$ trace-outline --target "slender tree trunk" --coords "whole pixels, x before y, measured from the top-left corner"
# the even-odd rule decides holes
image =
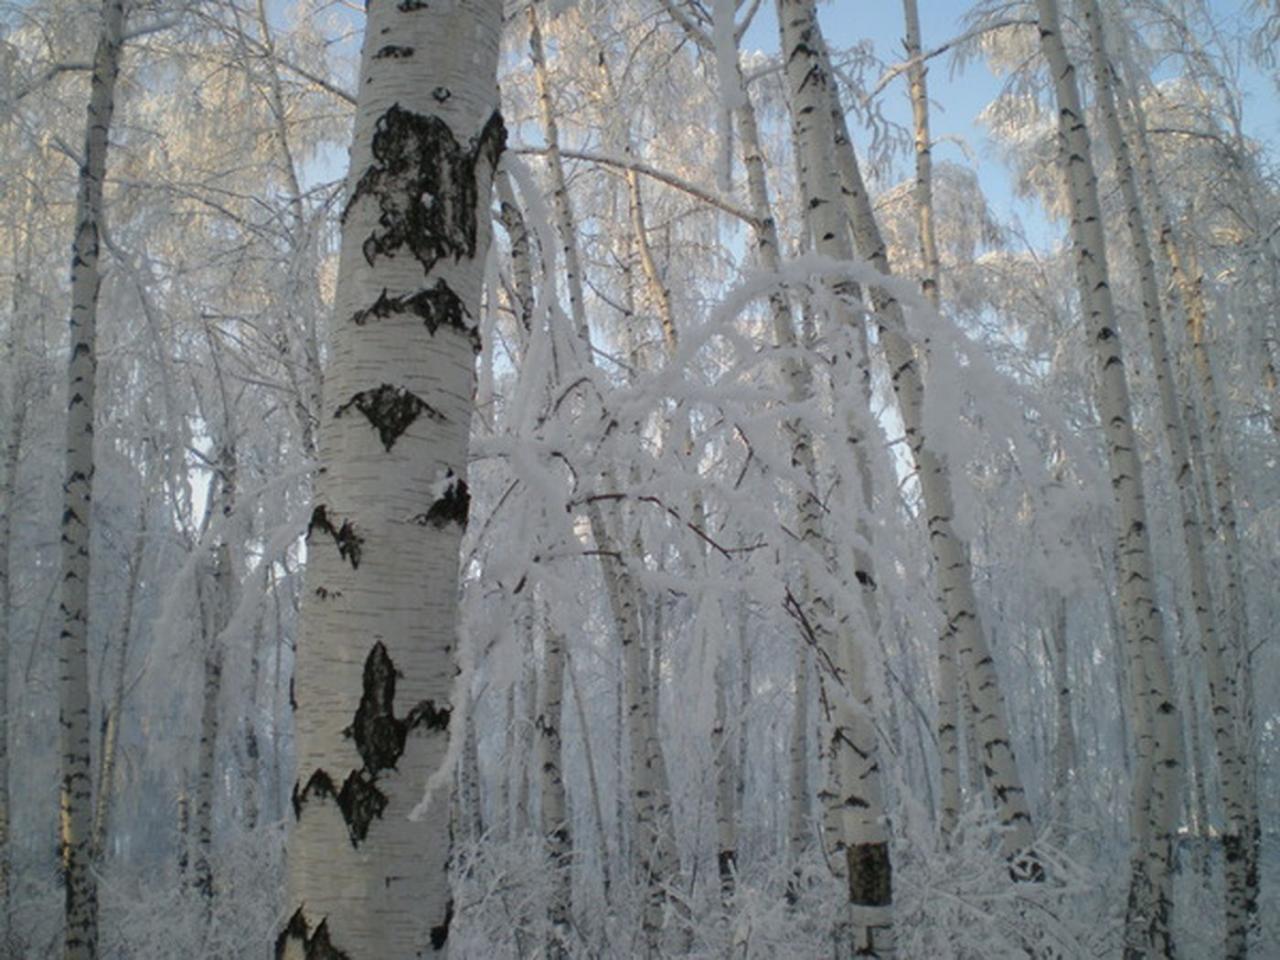
[[[806,646],[797,646],[795,650],[794,685],[794,701],[795,709],[790,742],[790,786],[788,828],[788,843],[790,859],[794,868],[808,847],[812,834],[809,811],[810,800],[809,771],[809,702],[811,698],[809,685],[810,653]]]
[[[972,706],[971,717],[979,742],[981,765],[1003,831],[1002,849],[1013,865],[1015,877],[1037,880],[1044,876],[1032,849],[1034,831],[1014,751],[999,680],[979,615],[967,547],[951,525],[955,513],[946,463],[932,450],[924,431],[924,386],[914,348],[906,337],[901,305],[883,287],[876,286],[870,293],[879,321],[879,331],[924,500],[930,544],[948,625],[940,639],[940,662],[943,685],[948,679],[947,657],[959,658]],[[833,87],[827,93],[834,130],[834,153],[857,251],[882,274],[891,274],[888,256],[852,146],[837,93]],[[819,34],[815,53],[826,68],[827,50]],[[940,728],[948,722],[949,712],[941,713]],[[949,707],[944,692],[942,706]]]
[[[23,307],[21,293],[23,284],[21,278],[15,278],[10,326],[6,340],[4,374],[7,398],[0,478],[0,947],[8,942],[11,925],[11,880],[9,729],[9,663],[11,651],[11,619],[12,611],[11,554],[12,516],[16,502],[17,480],[27,409],[25,394],[26,379],[21,370],[18,342]]]
[[[886,957],[895,955],[889,834],[878,757],[878,736],[872,720],[875,711],[866,676],[863,644],[843,631],[838,636],[829,603],[813,596],[806,606],[815,611],[814,634],[821,652],[838,669],[843,690],[832,689],[828,694],[833,720],[831,736],[840,823],[838,845],[844,857],[852,934],[851,955]],[[782,50],[786,62],[790,107],[801,157],[801,178],[805,188],[804,207],[811,218],[814,247],[818,253],[840,260],[852,260],[847,224],[840,206],[837,171],[829,161],[834,135],[827,121],[830,116],[829,72],[820,53],[823,43],[812,0],[778,0]],[[872,609],[874,581],[867,558],[858,557],[855,571],[873,628],[878,618]],[[802,521],[802,535],[818,553],[826,553],[817,512]],[[832,290],[838,296],[852,295],[847,283],[839,283]],[[863,495],[869,495],[870,482],[863,462]],[[849,439],[855,446],[862,439],[851,429]],[[843,322],[859,323],[850,313]]]
[[[448,880],[447,789],[421,790],[448,782],[445,761],[454,678],[459,547],[470,499],[465,478],[483,268],[490,240],[488,208],[493,173],[506,138],[494,88],[503,11],[498,0],[458,0],[453,3],[374,4],[369,9],[362,56],[330,367],[326,375],[316,502],[309,526],[308,568],[295,678],[297,769],[288,857],[288,919],[276,942],[276,957],[290,960],[337,957],[386,960],[446,954],[453,909]],[[421,806],[422,822],[408,819]]]
[[[125,16],[123,0],[106,0],[95,54],[76,209],[76,232],[72,251],[70,343],[62,547],[61,640],[60,659],[61,853],[65,901],[64,954],[66,960],[92,960],[98,955],[97,883],[91,869],[92,793],[90,698],[88,660],[91,507],[93,490],[97,303],[100,283],[99,240],[108,145],[121,52]]]
[[[148,505],[145,500],[139,511],[139,525],[127,570],[128,582],[119,635],[119,649],[113,678],[111,702],[105,714],[102,734],[96,800],[92,830],[92,847],[94,862],[100,862],[104,859],[108,824],[115,793],[115,774],[129,653],[136,599],[140,584],[144,550],[147,540],[147,523]]]
[[[666,800],[653,687],[649,682],[649,658],[641,627],[640,591],[619,540],[610,528],[598,500],[587,504],[587,514],[595,545],[603,559],[602,572],[611,613],[619,634],[624,659],[625,691],[632,801],[630,811],[636,822],[632,838],[633,861],[647,890],[643,924],[647,951],[657,950],[665,898],[665,857],[661,848],[671,842],[670,831],[661,818],[663,808],[670,809]],[[554,211],[561,243],[570,310],[583,366],[595,365],[585,306],[583,273],[578,250],[576,225],[560,153],[558,124],[554,112],[538,14],[532,3],[527,9],[530,34],[529,42],[552,189]],[[619,489],[612,470],[604,470],[604,481],[610,490]]]
[[[1223,956],[1229,960],[1243,960],[1247,955],[1248,898],[1242,840],[1247,827],[1245,800],[1244,764],[1235,728],[1235,679],[1225,670],[1222,637],[1209,576],[1194,486],[1194,472],[1167,345],[1158,279],[1128,142],[1121,125],[1114,89],[1117,79],[1105,46],[1103,16],[1097,0],[1082,0],[1085,22],[1090,36],[1095,89],[1126,210],[1126,221],[1133,252],[1138,265],[1142,303],[1171,466],[1177,491],[1184,545],[1187,551],[1190,600],[1198,627],[1210,700],[1209,707],[1218,759],[1226,827],[1224,838],[1226,936]]]
[[[1077,750],[1072,717],[1072,691],[1068,634],[1068,604],[1065,596],[1057,599],[1051,628],[1056,712],[1056,729],[1054,745],[1054,773],[1053,777],[1054,811],[1060,843],[1072,836],[1068,826],[1071,807],[1069,803]]]
[[[550,911],[552,934],[547,948],[549,957],[561,957],[567,954],[571,920],[571,884],[570,861],[572,847],[563,776],[563,750],[561,732],[564,693],[565,637],[546,619],[543,685],[536,726],[538,739],[537,753],[540,776],[542,832],[547,841],[554,874]]]
[[[1135,770],[1132,875],[1126,929],[1126,953],[1129,957],[1174,955],[1170,913],[1172,841],[1181,800],[1182,733],[1164,647],[1162,619],[1155,600],[1155,573],[1150,547],[1142,474],[1115,309],[1111,297],[1102,219],[1090,142],[1075,76],[1063,43],[1057,0],[1037,0],[1041,46],[1053,79],[1059,111],[1059,131],[1072,206],[1071,227],[1082,303],[1086,314],[1086,327],[1098,369],[1097,400],[1104,426],[1116,508],[1121,604],[1127,646],[1138,654],[1129,687],[1138,710],[1146,715],[1148,736],[1139,738]]]
[[[218,462],[215,498],[219,528],[212,554],[201,567],[208,570],[207,580],[200,587],[202,628],[205,657],[197,767],[195,815],[197,850],[195,862],[195,885],[204,900],[207,921],[216,894],[213,861],[215,799],[218,792],[218,749],[225,635],[234,607],[238,578],[232,559],[230,522],[235,508],[237,463],[235,451],[228,438],[224,439]]]

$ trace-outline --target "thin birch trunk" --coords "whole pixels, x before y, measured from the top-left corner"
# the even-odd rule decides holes
[[[9,726],[9,663],[11,651],[11,622],[12,610],[11,554],[12,514],[16,502],[17,478],[27,411],[25,392],[27,381],[20,368],[18,341],[22,313],[21,280],[15,280],[10,325],[5,343],[6,423],[1,451],[3,472],[0,476],[0,945],[7,944],[11,927],[11,881]]]
[[[878,737],[873,721],[874,705],[866,679],[863,644],[837,626],[829,601],[811,596],[806,606],[815,612],[813,632],[819,648],[838,671],[843,690],[832,690],[828,697],[832,710],[831,750],[837,773],[834,786],[838,790],[839,846],[844,856],[852,938],[850,955],[889,957],[895,955],[889,835],[878,756]],[[820,53],[823,43],[812,0],[777,0],[781,45],[787,68],[789,102],[801,158],[804,208],[811,218],[814,250],[833,259],[851,261],[852,255],[847,225],[839,201],[838,173],[830,161],[831,147],[829,71]],[[855,572],[873,629],[878,619],[874,611],[874,580],[867,557],[856,557]],[[800,535],[820,555],[828,552],[817,511],[806,511]],[[863,498],[870,493],[869,474],[861,461]],[[839,297],[852,295],[848,283],[838,283],[832,291]],[[841,320],[847,324],[859,324],[847,307]],[[862,439],[851,428],[848,440],[856,446]]]
[[[797,867],[800,859],[808,847],[812,833],[809,812],[810,796],[809,775],[809,702],[811,698],[809,684],[809,652],[807,647],[797,646],[795,650],[794,683],[794,716],[790,742],[788,840],[789,857],[793,868]]]
[[[670,842],[669,832],[658,818],[664,799],[658,795],[665,777],[659,777],[661,760],[652,687],[648,681],[649,661],[641,629],[640,592],[618,538],[610,529],[598,500],[587,503],[587,517],[597,549],[604,560],[601,567],[610,610],[618,631],[623,652],[632,802],[630,810],[636,821],[632,841],[633,859],[646,892],[643,925],[646,950],[655,951],[660,937],[666,880],[661,845]],[[552,100],[538,13],[533,3],[527,7],[530,57],[533,64],[540,119],[547,145],[546,156],[552,184],[553,206],[562,247],[570,311],[584,365],[595,365],[585,306],[582,269],[578,250],[576,226],[560,153],[559,132]],[[605,481],[612,490],[618,487],[611,470],[605,470]]]
[[[1077,750],[1072,719],[1072,691],[1068,637],[1068,605],[1066,597],[1060,597],[1057,602],[1050,631],[1052,640],[1056,715],[1056,726],[1053,756],[1053,774],[1054,811],[1059,844],[1071,836],[1068,823],[1071,810],[1070,797]]]
[[[232,558],[230,522],[235,508],[237,464],[235,450],[225,439],[218,460],[214,513],[220,522],[217,542],[208,561],[208,582],[200,585],[202,630],[205,657],[198,753],[195,815],[197,846],[195,865],[195,886],[205,901],[206,921],[216,894],[213,866],[214,808],[218,781],[218,749],[225,635],[234,608],[237,577]]]
[[[563,778],[563,750],[561,733],[564,691],[565,637],[545,616],[543,685],[537,720],[537,766],[540,774],[542,833],[547,840],[554,878],[549,912],[552,930],[547,948],[549,957],[567,956],[571,919],[571,886],[570,861],[572,846]]]
[[[1002,850],[1011,863],[1015,877],[1039,881],[1044,875],[1032,849],[1034,830],[1014,751],[999,679],[979,615],[967,546],[951,526],[955,511],[946,464],[930,446],[924,430],[924,385],[913,345],[906,339],[901,304],[879,285],[870,292],[879,321],[879,332],[924,501],[930,545],[947,622],[939,647],[942,684],[948,681],[947,657],[958,658],[972,704],[972,721],[979,743],[982,770],[1002,829]],[[892,274],[886,249],[854,152],[837,92],[831,87],[827,109],[833,121],[835,158],[857,252],[884,275]],[[827,47],[818,35],[816,53],[826,70]],[[949,705],[944,692],[939,733],[949,720]]]
[[[923,294],[937,310],[940,306],[940,261],[937,247],[932,194],[932,140],[930,131],[928,93],[926,79],[927,67],[922,58],[922,41],[916,0],[904,0],[905,54],[912,65],[908,70],[909,96],[912,105],[916,178],[914,191],[922,268],[921,286]],[[939,685],[937,699],[937,729],[940,776],[939,829],[944,843],[948,843],[956,828],[960,810],[959,725],[964,720],[959,708],[958,678],[953,645],[944,637],[938,648]]]
[[[111,701],[106,712],[102,734],[96,799],[91,836],[91,844],[94,862],[100,863],[103,859],[110,813],[115,794],[115,774],[129,650],[133,625],[135,604],[140,584],[144,550],[147,540],[147,525],[148,505],[145,500],[139,511],[139,524],[127,569],[128,583],[119,634],[119,646],[113,679]]]
[[[490,240],[489,200],[494,170],[506,138],[494,85],[503,12],[499,0],[459,0],[450,4],[375,4],[368,9],[336,297],[337,306],[321,427],[320,470],[312,516],[295,679],[297,771],[288,852],[288,920],[275,942],[277,960],[340,956],[353,960],[397,960],[447,954],[453,908],[448,879],[448,789],[421,790],[443,782],[454,684],[459,547],[471,500],[465,479],[484,264]]]
[[[1121,606],[1127,644],[1141,669],[1130,676],[1130,692],[1150,726],[1138,743],[1135,771],[1132,874],[1126,926],[1126,956],[1172,956],[1174,951],[1170,916],[1172,885],[1171,868],[1172,842],[1181,801],[1182,746],[1180,725],[1164,645],[1162,619],[1155,600],[1155,572],[1150,547],[1142,474],[1115,309],[1110,292],[1103,224],[1089,138],[1074,71],[1065,50],[1056,0],[1037,0],[1042,52],[1048,62],[1059,109],[1059,132],[1072,206],[1071,225],[1081,299],[1086,316],[1086,328],[1097,365],[1097,399],[1105,432],[1116,509]]]
[[[71,262],[71,301],[62,551],[61,638],[59,661],[59,712],[61,769],[61,856],[65,896],[64,957],[68,960],[95,960],[98,942],[97,889],[92,867],[92,824],[91,711],[88,662],[91,503],[93,498],[97,306],[100,283],[99,239],[109,135],[122,48],[125,13],[123,0],[105,0],[92,74],[76,209],[76,225]]]
[[[1240,960],[1247,956],[1248,897],[1242,839],[1247,827],[1245,800],[1244,764],[1235,728],[1235,682],[1224,666],[1224,642],[1211,587],[1194,486],[1194,473],[1166,338],[1159,284],[1129,144],[1121,125],[1114,89],[1117,79],[1105,46],[1103,16],[1097,0],[1082,0],[1085,24],[1090,37],[1095,90],[1124,203],[1130,242],[1138,267],[1143,310],[1172,471],[1177,490],[1184,544],[1188,560],[1189,599],[1195,613],[1209,694],[1209,707],[1218,759],[1222,800],[1226,817],[1225,849],[1225,959]],[[1203,348],[1196,348],[1198,368]]]

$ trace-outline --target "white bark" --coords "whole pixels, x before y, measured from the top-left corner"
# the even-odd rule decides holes
[[[1097,0],[1082,0],[1084,19],[1090,38],[1096,95],[1126,210],[1126,224],[1139,275],[1142,304],[1173,477],[1177,491],[1182,530],[1188,561],[1189,599],[1198,629],[1209,694],[1209,707],[1218,759],[1225,819],[1225,931],[1224,958],[1239,960],[1247,955],[1247,888],[1242,840],[1246,827],[1244,764],[1235,728],[1235,689],[1224,665],[1224,643],[1211,587],[1194,486],[1194,472],[1166,339],[1160,291],[1147,225],[1128,143],[1121,125],[1114,88],[1116,79],[1105,44],[1103,16]],[[1204,349],[1197,347],[1197,367]]]
[[[673,859],[669,811],[656,717],[656,692],[649,680],[649,659],[641,628],[640,591],[631,570],[632,559],[625,556],[618,536],[611,530],[599,501],[593,500],[587,504],[588,523],[601,558],[606,594],[623,652],[632,816],[636,819],[632,842],[634,864],[647,892],[642,924],[647,950],[656,949],[660,936],[667,875]],[[530,55],[533,66],[558,231],[561,240],[570,309],[583,365],[595,365],[583,289],[583,274],[577,244],[576,224],[560,154],[559,134],[552,99],[538,15],[532,3],[527,10],[530,33]],[[611,470],[604,471],[604,481],[611,492],[619,488]],[[635,550],[635,562],[644,554]]]
[[[1042,51],[1048,62],[1059,110],[1059,132],[1071,200],[1071,229],[1086,327],[1097,368],[1097,400],[1105,433],[1116,509],[1121,602],[1126,642],[1141,670],[1131,671],[1129,690],[1149,726],[1138,742],[1135,768],[1132,873],[1126,929],[1126,951],[1129,956],[1169,956],[1174,950],[1170,920],[1172,840],[1181,801],[1182,742],[1180,725],[1164,645],[1162,619],[1155,601],[1154,565],[1151,554],[1141,468],[1115,309],[1111,297],[1102,219],[1090,143],[1073,68],[1066,55],[1056,0],[1037,0]]]
[[[813,634],[820,650],[837,671],[844,690],[829,690],[828,698],[832,712],[831,745],[839,819],[837,848],[845,859],[852,934],[851,950],[854,955],[885,957],[894,956],[891,866],[888,828],[878,756],[880,747],[872,718],[875,712],[864,665],[863,643],[838,627],[828,601],[812,595],[804,606],[813,612]],[[793,122],[799,148],[804,207],[811,219],[814,248],[819,253],[839,260],[852,260],[848,228],[840,202],[837,172],[830,160],[834,135],[830,125],[830,75],[821,55],[822,40],[812,0],[778,0],[778,13]],[[826,553],[819,513],[813,509],[802,512],[801,537],[819,556]],[[869,621],[874,625],[874,580],[866,557],[855,559],[855,577],[861,583]],[[871,493],[867,468],[862,462],[862,493],[865,498]],[[845,283],[833,290],[840,297],[852,294]],[[851,430],[849,440],[856,445],[862,439]],[[843,322],[860,323],[849,311]],[[812,449],[805,454],[812,461]]]
[[[93,497],[97,304],[100,281],[99,250],[109,131],[113,115],[116,80],[119,71],[125,15],[123,0],[105,0],[93,68],[77,200],[75,237],[72,250],[71,301],[62,551],[61,636],[59,659],[59,714],[61,769],[61,849],[65,902],[64,951],[65,960],[93,960],[97,954],[97,887],[91,868],[92,848],[91,711],[88,656],[91,506]]]
[[[1056,716],[1053,756],[1053,799],[1057,834],[1061,841],[1069,837],[1068,820],[1071,811],[1070,796],[1077,751],[1072,716],[1072,691],[1068,635],[1068,604],[1065,596],[1057,599],[1051,629]]]
[[[550,911],[553,941],[547,945],[549,957],[565,954],[571,919],[570,890],[570,861],[572,846],[563,778],[561,728],[563,712],[565,656],[564,651],[565,638],[548,619],[545,635],[543,683],[537,721],[537,757],[541,791],[541,830],[547,841],[554,875]]]
[[[464,0],[443,4],[407,1],[370,6],[364,39],[330,366],[326,374],[316,503],[309,526],[308,568],[295,680],[297,764],[293,825],[288,848],[288,921],[275,943],[277,958],[407,958],[445,954],[453,910],[448,881],[447,791],[435,790],[421,823],[407,820],[431,775],[438,773],[446,753],[455,665],[458,550],[470,500],[465,479],[483,269],[490,238],[488,205],[493,174],[505,137],[494,87],[503,11],[498,0]]]
[[[914,348],[905,336],[901,305],[879,286],[870,293],[880,322],[879,331],[924,500],[929,540],[948,626],[940,639],[939,656],[942,687],[947,685],[952,667],[946,660],[958,658],[972,706],[972,723],[979,742],[980,762],[1003,831],[1002,850],[1015,867],[1015,876],[1038,879],[1044,875],[1031,849],[1034,831],[1013,747],[1002,690],[979,615],[967,546],[952,527],[954,509],[946,463],[931,447],[924,431],[924,386]],[[854,239],[859,254],[885,275],[892,273],[886,252],[834,87],[829,92],[834,129],[835,157]],[[939,734],[944,762],[944,791],[950,788],[947,758],[956,755],[950,747],[950,700],[945,690],[940,700]],[[819,42],[818,54],[825,64],[826,46]],[[944,826],[947,819],[944,797]]]
[[[128,583],[119,633],[119,645],[112,685],[112,697],[106,712],[105,723],[100,743],[99,773],[97,780],[97,792],[91,836],[91,843],[94,861],[99,863],[103,858],[111,807],[115,791],[115,773],[118,754],[120,724],[125,692],[126,674],[136,599],[139,589],[146,537],[148,505],[145,500],[139,511],[139,525],[127,569]]]

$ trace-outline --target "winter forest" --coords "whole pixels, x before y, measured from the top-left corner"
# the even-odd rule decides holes
[[[1161,958],[1280,957],[1280,250],[1280,3],[1270,0],[257,0],[0,0],[0,958],[329,960],[651,958]]]

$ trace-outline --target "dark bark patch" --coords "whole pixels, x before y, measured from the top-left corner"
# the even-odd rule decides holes
[[[348,775],[341,788],[336,787],[331,776],[325,770],[317,769],[300,791],[295,784],[292,801],[296,817],[300,818],[303,808],[310,799],[320,797],[330,799],[336,803],[346,825],[353,847],[357,847],[367,838],[369,827],[373,819],[382,817],[389,800],[377,787],[372,776],[366,776],[363,771],[353,771]]]
[[[430,937],[432,948],[436,951],[443,951],[447,942],[450,927],[453,916],[454,906],[452,898],[447,901],[445,915],[442,923],[432,927],[430,931]]]
[[[397,5],[397,9],[401,12],[414,12],[428,8],[429,4],[424,0],[402,0]]]
[[[384,645],[380,641],[375,643],[366,659],[363,676],[363,693],[352,725],[342,732],[354,741],[368,774],[373,778],[385,770],[394,769],[403,753],[408,732],[420,727],[435,731],[447,730],[450,714],[449,707],[437,708],[434,701],[428,700],[415,705],[403,719],[395,717],[394,704],[396,681],[399,675]]]
[[[466,481],[455,476],[450,469],[446,475],[446,485],[442,494],[431,506],[426,513],[415,516],[414,521],[424,526],[429,525],[442,530],[448,523],[455,523],[464,528],[468,522],[470,501],[469,490]]]
[[[351,561],[353,569],[358,568],[364,539],[358,535],[350,520],[344,520],[339,527],[328,514],[326,507],[322,504],[315,507],[308,525],[306,538],[309,543],[317,529],[330,535],[338,549],[340,558]]]
[[[353,192],[347,208],[366,195],[377,202],[380,212],[377,226],[364,241],[363,254],[371,266],[378,256],[392,256],[405,247],[420,263],[426,275],[440,259],[474,257],[477,239],[477,214],[479,192],[476,180],[477,163],[482,159],[492,168],[505,145],[506,131],[500,114],[495,110],[479,135],[466,145],[459,144],[448,124],[438,117],[420,115],[394,104],[377,121],[372,142],[373,162],[362,175]]]
[[[352,315],[352,323],[363,325],[374,319],[382,319],[399,313],[409,313],[420,317],[433,336],[441,326],[452,327],[470,338],[474,349],[478,354],[481,346],[478,331],[461,299],[453,291],[441,277],[433,287],[414,294],[388,298],[385,288],[373,305]]]
[[[387,45],[380,48],[374,55],[373,59],[400,59],[412,57],[415,51],[413,47],[393,45]]]
[[[334,417],[338,418],[353,407],[361,413],[377,431],[385,449],[389,452],[399,438],[418,417],[425,413],[430,418],[442,422],[445,416],[405,388],[384,384],[374,389],[358,392],[335,410]]]
[[[299,906],[277,938],[275,946],[275,960],[282,960],[291,943],[301,945],[305,960],[350,960],[349,955],[333,946],[330,939],[326,920],[322,920],[312,934],[303,912],[303,908]]]
[[[892,869],[888,844],[884,843],[854,844],[846,848],[850,902],[865,906],[889,906],[892,902]]]

